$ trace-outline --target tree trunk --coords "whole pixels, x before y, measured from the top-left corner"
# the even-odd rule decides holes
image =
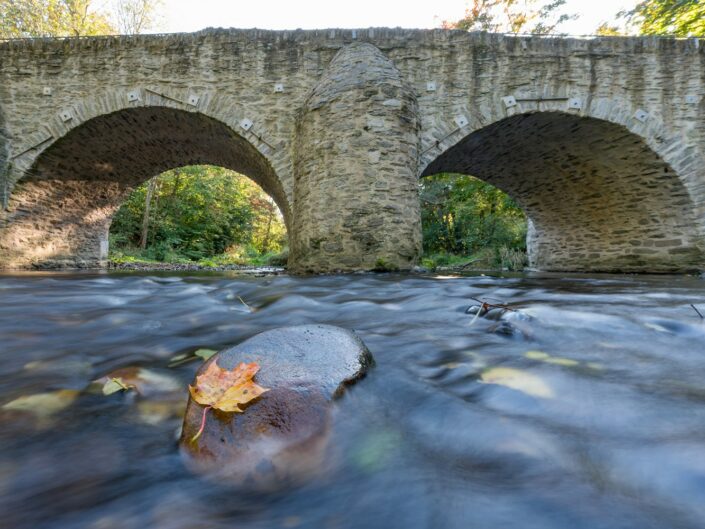
[[[274,214],[274,209],[273,205],[269,204],[269,213],[266,231],[265,237],[262,246],[262,253],[265,254],[268,252],[270,242],[271,230],[272,223]]]
[[[151,200],[156,187],[158,178],[154,177],[149,183],[145,198],[145,204],[143,216],[140,244],[140,248],[144,250],[147,244],[148,231],[149,227],[150,211]]]

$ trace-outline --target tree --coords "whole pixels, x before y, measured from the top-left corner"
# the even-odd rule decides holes
[[[121,34],[137,34],[156,29],[159,24],[159,14],[163,4],[161,0],[116,0],[115,3],[112,17],[115,25]]]
[[[158,26],[158,16],[163,4],[161,0],[114,0],[105,7],[96,0],[0,0],[0,38],[55,37],[100,35],[120,33],[125,34],[135,34],[154,29]]]
[[[546,34],[554,33],[560,25],[570,20],[575,20],[578,16],[560,12],[565,5],[567,0],[472,0],[471,6],[466,9],[464,18],[455,22],[444,22],[443,27],[450,29],[461,29],[469,31],[485,31],[494,32]]]
[[[705,36],[705,2],[701,0],[646,0],[637,4],[633,10],[620,14],[643,35],[669,35],[685,37],[690,36]]]
[[[140,239],[140,249],[146,249],[149,231],[150,216],[151,202],[159,180],[159,175],[150,180],[148,184],[145,196],[144,213],[143,211],[142,227]]]
[[[482,181],[470,176],[451,174],[440,174],[422,179],[421,185],[421,206],[424,248],[425,254],[440,253],[447,253],[459,255],[470,255],[486,248],[498,250],[503,247],[519,250],[525,249],[526,223],[524,213],[504,192]]]
[[[94,0],[0,0],[0,37],[5,38],[80,36],[91,35],[109,34],[115,32],[106,14],[102,13],[96,6]]]
[[[624,34],[617,25],[611,25],[606,22],[604,22],[596,29],[595,34],[599,36],[620,36],[624,35]]]
[[[111,245],[114,250],[131,252],[142,248],[141,256],[161,261],[176,258],[195,260],[214,257],[225,253],[255,255],[281,250],[286,241],[286,231],[281,214],[275,204],[259,187],[246,177],[222,168],[210,166],[188,166],[163,173],[136,189],[116,214],[111,227]]]

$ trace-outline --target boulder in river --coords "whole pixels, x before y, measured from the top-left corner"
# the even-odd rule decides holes
[[[209,410],[205,428],[196,441],[191,441],[201,426],[204,407],[192,399],[188,402],[180,443],[188,468],[218,480],[241,485],[253,490],[269,490],[289,483],[303,481],[320,473],[325,467],[333,406],[332,401],[343,394],[345,387],[361,378],[373,363],[371,355],[364,344],[353,332],[328,325],[307,325],[279,328],[261,333],[234,347],[223,350],[212,357],[199,369],[198,375],[203,374],[213,361],[221,368],[231,370],[241,363],[257,362],[260,367],[254,381],[269,390],[245,406],[244,413],[226,413],[213,409]]]

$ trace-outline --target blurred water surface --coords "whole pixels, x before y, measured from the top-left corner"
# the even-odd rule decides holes
[[[21,397],[62,390],[75,390],[76,398],[55,413],[26,413],[3,409],[0,414],[0,526],[11,528],[184,528],[502,528],[705,528],[705,326],[689,304],[705,308],[705,280],[690,277],[568,276],[537,275],[444,277],[440,276],[364,275],[298,278],[283,276],[257,278],[232,275],[104,274],[29,274],[0,276],[0,406]],[[190,474],[182,464],[176,443],[179,413],[198,362],[168,368],[171,357],[203,347],[217,349],[276,326],[323,322],[356,330],[371,350],[378,365],[337,403],[332,436],[334,447],[329,475],[304,486],[272,494],[254,494],[214,484]],[[90,381],[126,366],[139,366],[179,379],[185,389],[175,402],[144,399],[133,394],[95,395],[85,390]],[[493,331],[496,323],[464,313],[474,297],[500,299],[529,316],[514,335]]]

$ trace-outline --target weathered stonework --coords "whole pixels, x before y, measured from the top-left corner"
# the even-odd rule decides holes
[[[0,268],[103,265],[111,217],[132,188],[163,170],[195,162],[229,167],[252,178],[271,194],[284,213],[292,243],[290,267],[299,272],[368,269],[381,262],[390,267],[409,268],[418,257],[420,242],[417,178],[444,170],[472,174],[503,188],[519,202],[533,221],[529,239],[531,265],[544,270],[623,271],[673,271],[705,268],[705,50],[698,39],[612,38],[558,39],[383,28],[379,29],[302,31],[214,30],[182,35],[15,41],[0,44],[0,196],[8,207],[0,215]]]
[[[295,154],[294,223],[291,245],[292,269],[296,271],[330,271],[360,268],[373,269],[378,263],[407,268],[415,263],[420,254],[420,228],[416,165],[418,140],[416,97],[391,61],[375,47],[366,43],[353,43],[340,50],[307,99],[299,119]]]

